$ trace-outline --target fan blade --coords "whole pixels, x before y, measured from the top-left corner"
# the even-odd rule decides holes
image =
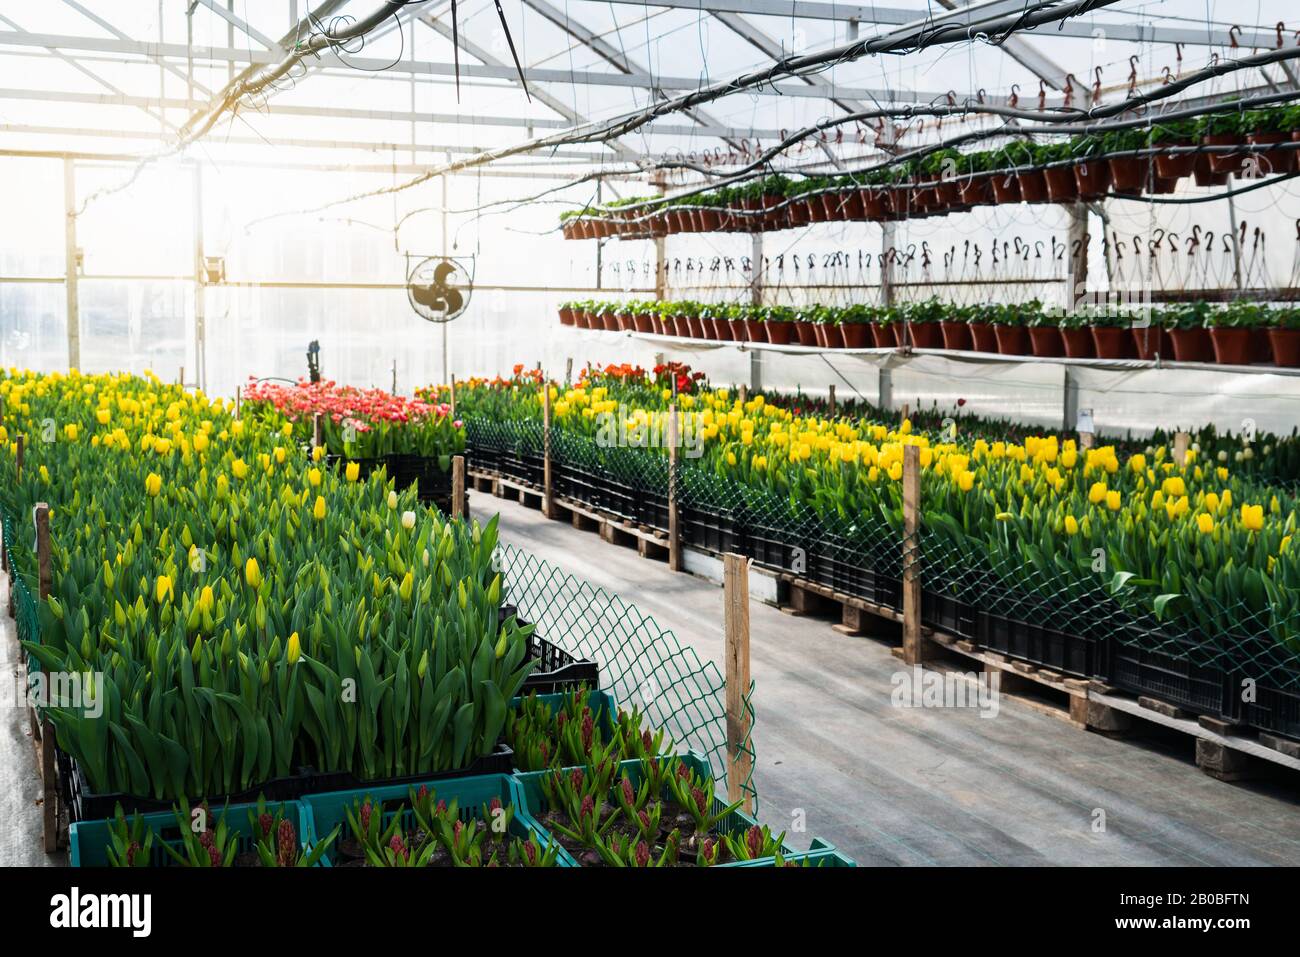
[[[412,299],[419,304],[428,308],[436,308],[441,301],[433,286],[413,285],[411,288]]]
[[[453,288],[447,288],[444,298],[446,305],[446,313],[451,314],[457,313],[464,307],[464,300],[459,291]]]

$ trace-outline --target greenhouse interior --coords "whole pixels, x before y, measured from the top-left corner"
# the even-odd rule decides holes
[[[0,862],[69,886],[69,868],[609,867],[1211,869],[1300,864],[1300,302],[1300,15],[1289,1],[893,0],[887,5],[796,0],[0,0],[0,455],[6,708],[0,750]],[[1249,908],[1219,893],[1197,917],[1249,927]],[[1141,901],[1110,901],[1105,919],[1162,914]],[[82,888],[119,886],[103,871]]]

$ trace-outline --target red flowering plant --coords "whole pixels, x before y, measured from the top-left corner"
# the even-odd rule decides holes
[[[317,416],[321,424],[321,441],[328,453],[354,459],[404,454],[436,459],[442,471],[449,469],[452,456],[465,450],[464,423],[452,418],[449,404],[435,404],[392,394],[380,390],[341,386],[329,380],[313,383],[302,379],[295,385],[251,381],[244,395],[252,413],[266,419],[272,426],[288,424],[294,437],[304,443],[312,442]]]

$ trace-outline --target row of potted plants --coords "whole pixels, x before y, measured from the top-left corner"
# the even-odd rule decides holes
[[[719,189],[674,198],[632,197],[592,210],[565,211],[560,226],[566,239],[639,238],[687,232],[770,231],[832,221],[885,221],[958,212],[980,205],[1016,203],[1066,203],[1111,195],[1172,194],[1181,178],[1193,177],[1199,186],[1221,185],[1234,173],[1264,176],[1295,171],[1298,151],[1287,145],[1300,137],[1300,106],[1227,112],[1045,143],[1017,140],[990,150],[964,152],[949,148],[869,172],[839,176],[792,178],[778,174]]]
[[[1251,301],[1237,301],[1218,306],[1202,302],[1151,307],[1146,312],[1095,305],[1069,311],[1047,307],[1037,301],[1014,305],[988,304],[958,306],[935,299],[886,307],[859,304],[844,306],[810,305],[801,307],[684,301],[576,301],[560,304],[560,324],[581,328],[666,335],[707,340],[854,349],[911,347],[1045,357],[1164,360],[1229,364],[1269,363],[1289,367],[1300,367],[1300,309],[1291,306],[1271,307]]]

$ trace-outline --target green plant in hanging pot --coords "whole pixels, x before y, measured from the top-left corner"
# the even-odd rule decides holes
[[[1249,111],[1241,115],[1240,128],[1246,134],[1247,142],[1255,147],[1264,147],[1291,141],[1296,127],[1288,125],[1293,118],[1289,110],[1280,108],[1269,108]],[[1246,172],[1255,177],[1288,173],[1296,170],[1296,151],[1288,149],[1255,149],[1244,161]]]
[[[1043,313],[1043,322],[1052,321],[1056,323],[1065,356],[1069,358],[1092,358],[1096,356],[1096,349],[1090,326],[1089,316],[1083,311],[1053,307]]]
[[[1217,148],[1208,155],[1209,170],[1217,177],[1225,177],[1241,170],[1246,157],[1246,153],[1226,148],[1240,145],[1245,142],[1246,133],[1242,128],[1242,112],[1224,112],[1202,116],[1198,121],[1197,132],[1202,145]]]
[[[1176,180],[1192,175],[1196,166],[1197,154],[1188,149],[1198,144],[1196,120],[1188,119],[1156,123],[1148,133],[1147,146],[1157,149],[1164,148],[1187,149],[1187,152],[1159,152],[1155,157],[1156,176],[1164,180]]]
[[[900,323],[899,344],[908,344],[915,348],[936,349],[944,347],[940,323],[947,313],[947,307],[935,298],[915,303],[906,303],[899,306],[896,311]]]
[[[1216,363],[1222,364],[1245,365],[1253,361],[1256,354],[1256,337],[1265,335],[1266,313],[1261,305],[1252,301],[1236,300],[1224,306],[1207,310],[1205,321],[1214,349]]]
[[[873,310],[864,304],[851,304],[841,309],[839,315],[839,326],[845,347],[851,349],[862,349],[871,348],[874,344],[871,326]]]
[[[1083,135],[1073,139],[1070,144],[1070,151],[1076,162],[1073,168],[1079,199],[1090,199],[1102,197],[1107,193],[1111,185],[1111,171],[1104,154],[1105,148],[1101,138],[1093,135]]]
[[[1059,310],[1046,309],[1036,300],[1025,308],[1027,319],[1026,324],[1033,354],[1038,357],[1051,358],[1063,356],[1065,352],[1064,340],[1062,336]]]
[[[1213,346],[1205,323],[1210,308],[1206,302],[1200,302],[1182,303],[1166,306],[1160,312],[1160,322],[1170,340],[1175,361],[1188,362],[1214,362]]]
[[[1133,357],[1133,346],[1130,317],[1107,303],[1091,303],[1083,306],[1078,310],[1080,314],[1086,317],[1092,334],[1096,356],[1102,359],[1124,359]]]
[[[995,335],[999,353],[1006,355],[1027,355],[1030,351],[1029,337],[1026,326],[1027,314],[1024,307],[1017,305],[1002,305],[997,307],[991,322]]]
[[[961,195],[961,202],[967,206],[983,205],[993,202],[993,192],[989,172],[995,162],[993,151],[978,151],[970,153],[961,154],[958,164],[957,179]]]
[[[793,331],[794,310],[789,306],[774,305],[763,308],[762,321],[767,339],[770,343],[780,345],[790,344]]]
[[[1270,314],[1270,322],[1267,332],[1271,344],[1274,364],[1290,368],[1300,366],[1300,309],[1292,305],[1273,310]]]
[[[1153,165],[1147,156],[1129,155],[1145,150],[1148,145],[1148,131],[1139,128],[1109,132],[1102,137],[1100,151],[1106,155],[1113,187],[1116,192],[1135,195],[1140,194],[1152,183]]]
[[[1012,171],[1017,181],[1021,201],[1028,203],[1043,203],[1049,200],[1046,176],[1037,162],[1034,144],[1026,140],[1016,140],[1004,147],[1003,152],[1006,164]]]
[[[1032,148],[1032,161],[1035,167],[1041,170],[1046,182],[1049,201],[1056,203],[1065,203],[1077,200],[1079,193],[1073,170],[1075,160],[1070,143],[1066,140],[1035,144]]]

